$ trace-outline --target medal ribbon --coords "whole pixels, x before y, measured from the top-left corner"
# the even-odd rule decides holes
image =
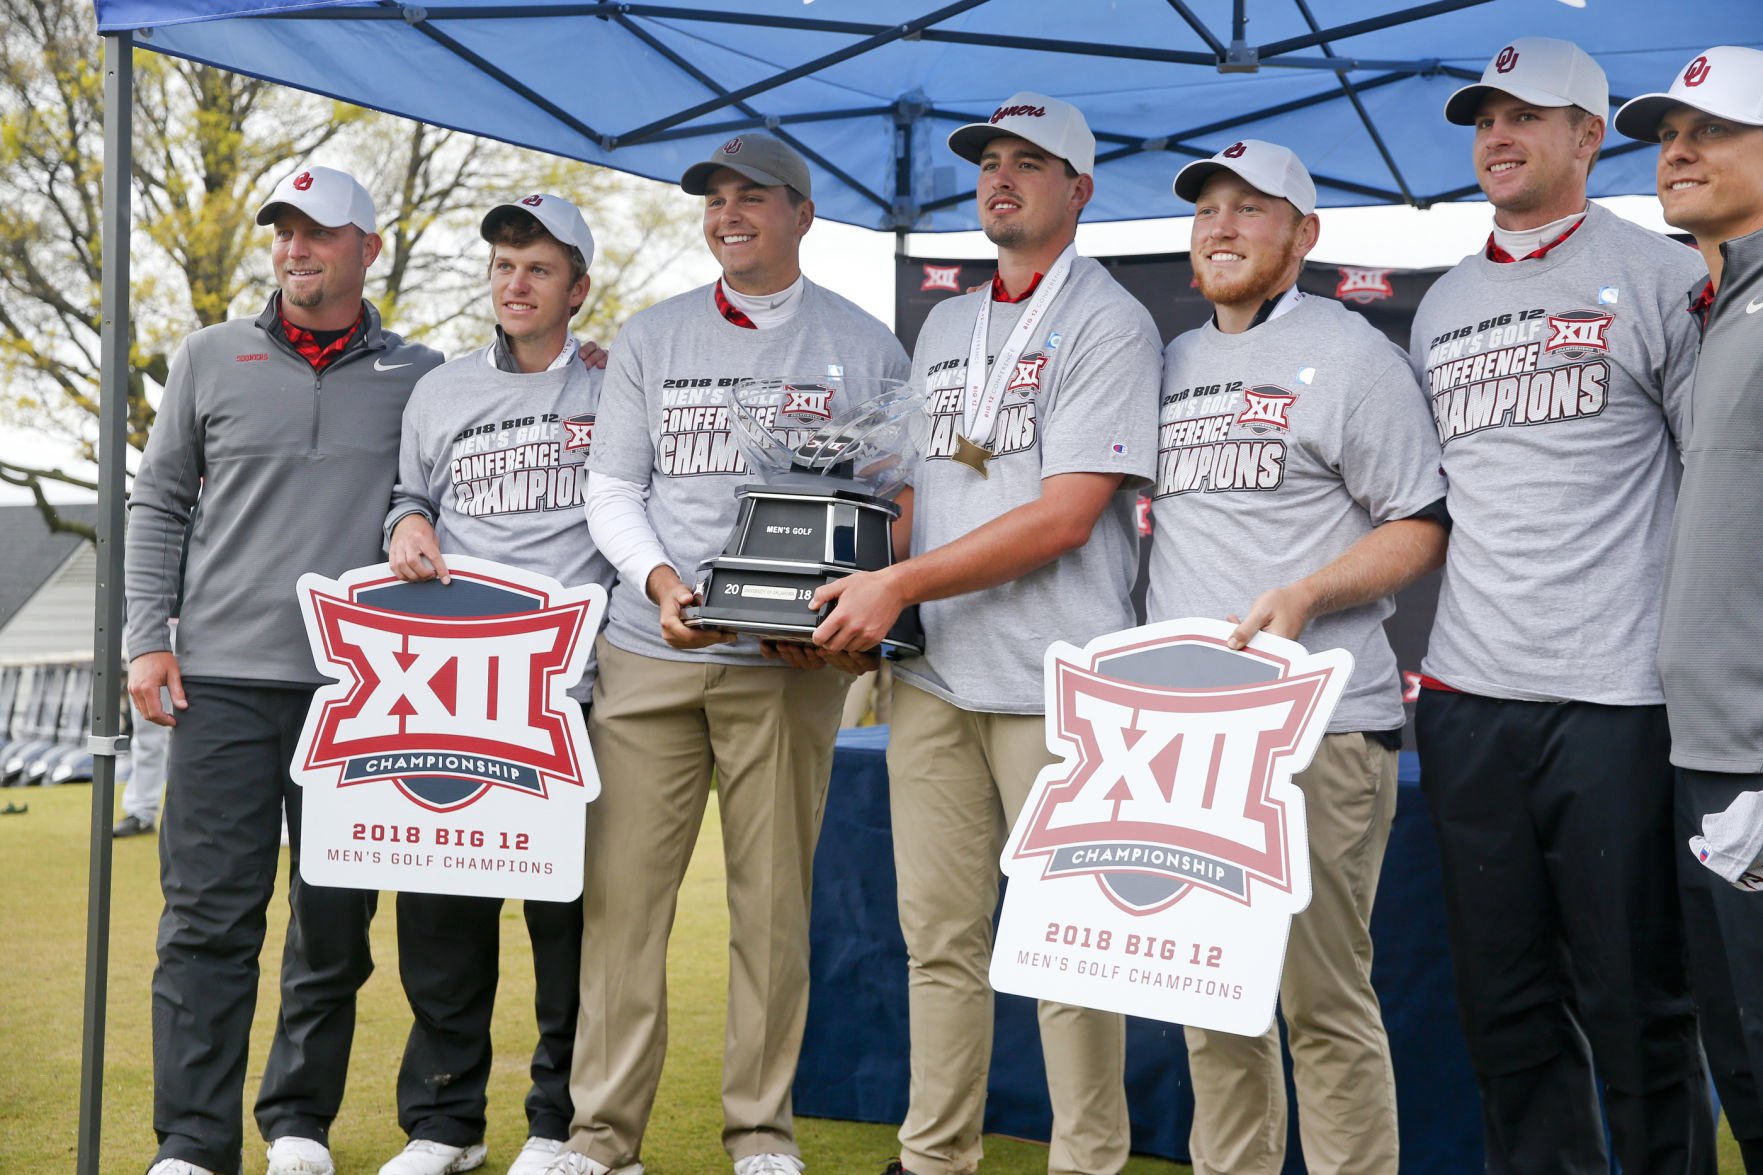
[[[965,375],[963,435],[968,441],[983,447],[990,444],[1005,391],[1018,359],[1068,278],[1075,254],[1073,243],[1067,246],[1043,279],[997,357],[987,378],[985,365],[992,301],[989,294],[981,299],[973,331]]]

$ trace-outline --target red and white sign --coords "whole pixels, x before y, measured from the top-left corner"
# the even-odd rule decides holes
[[[946,290],[952,292],[960,292],[959,276],[961,269],[960,265],[942,266],[925,263],[923,267],[923,275],[920,291]]]
[[[1363,305],[1390,298],[1394,292],[1389,280],[1390,270],[1341,266],[1337,267],[1340,275],[1335,292],[1336,298]]]
[[[350,570],[336,580],[308,572],[297,586],[316,665],[333,682],[317,690],[290,768],[303,793],[301,877],[312,884],[567,901],[581,893],[585,805],[600,793],[580,707],[566,693],[581,677],[607,602],[601,586],[564,587],[548,577],[484,560],[447,554],[452,584],[400,582],[384,564]]]
[[[1039,775],[1002,854],[1002,867],[1010,879],[991,966],[991,983],[998,990],[1247,1035],[1258,1035],[1272,1022],[1291,919],[1311,899],[1304,798],[1291,777],[1309,765],[1352,670],[1352,656],[1339,648],[1312,655],[1299,644],[1262,633],[1245,651],[1227,647],[1231,623],[1189,617],[1102,636],[1080,649],[1060,641],[1046,655],[1047,741],[1060,760]]]

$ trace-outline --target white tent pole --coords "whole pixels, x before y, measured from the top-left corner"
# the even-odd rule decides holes
[[[91,747],[94,754],[90,839],[85,982],[77,1166],[78,1175],[98,1175],[100,1158],[112,862],[111,828],[117,755],[127,748],[121,733],[121,648],[125,465],[129,420],[129,259],[132,129],[132,33],[104,34],[101,337],[99,484]]]

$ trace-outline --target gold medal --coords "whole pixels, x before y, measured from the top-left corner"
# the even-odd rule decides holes
[[[990,479],[986,463],[996,455],[988,449],[971,441],[966,437],[958,433],[956,437],[957,447],[952,459],[977,471],[982,478]]]

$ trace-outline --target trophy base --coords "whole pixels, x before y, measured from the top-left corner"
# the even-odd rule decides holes
[[[699,568],[699,604],[683,611],[688,625],[749,633],[768,639],[811,644],[813,632],[832,607],[811,614],[807,606],[818,588],[858,571],[883,569],[892,563],[891,525],[900,513],[895,503],[817,478],[785,479],[776,483],[743,485],[738,491],[740,517],[722,553],[705,561]],[[924,636],[915,607],[905,610],[879,648],[882,655],[892,659],[923,654]]]
[[[850,568],[806,567],[800,563],[718,555],[705,563],[700,591],[704,603],[683,609],[684,622],[693,627],[715,628],[758,636],[762,639],[812,644],[814,630],[836,608],[836,603],[811,614],[806,606],[817,589],[853,573]],[[924,636],[916,604],[903,611],[876,651],[887,660],[898,660],[924,653]]]

